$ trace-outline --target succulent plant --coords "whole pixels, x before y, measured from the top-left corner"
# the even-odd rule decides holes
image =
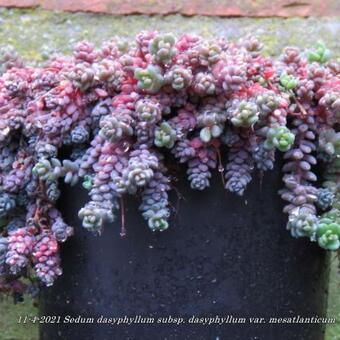
[[[280,83],[284,89],[288,90],[292,90],[296,88],[298,85],[298,79],[293,76],[288,74],[284,72],[280,76]]]
[[[177,136],[175,131],[168,122],[163,122],[160,126],[156,128],[155,134],[155,138],[154,142],[157,147],[161,147],[172,148],[174,145]]]
[[[141,145],[138,149],[134,150],[131,154],[126,168],[122,170],[122,179],[124,183],[123,187],[127,188],[127,191],[131,193],[135,193],[138,189],[146,186],[150,182],[154,175],[154,171],[158,169],[159,165],[158,158],[154,154],[149,152],[145,145]],[[119,184],[116,180],[115,185]]]
[[[188,164],[189,168],[187,172],[190,183],[191,188],[195,190],[203,190],[210,186],[210,183],[211,173],[207,164],[202,163],[199,159],[194,159],[188,162]]]
[[[273,92],[269,91],[262,94],[259,94],[256,98],[256,103],[258,107],[260,110],[261,115],[267,116],[268,114],[272,112],[279,107],[279,99],[277,95]]]
[[[222,81],[222,88],[226,91],[237,91],[241,90],[245,83],[247,79],[246,74],[246,70],[245,65],[241,64],[232,64],[230,65],[226,65],[221,69],[223,70],[219,70],[219,80]]]
[[[143,122],[154,123],[158,122],[161,118],[161,109],[160,104],[152,100],[148,99],[142,99],[138,101],[137,102],[135,108],[136,116],[138,120]]]
[[[201,96],[212,95],[215,93],[216,88],[215,81],[216,81],[212,74],[208,73],[200,72],[195,75],[195,77],[193,81],[193,91],[197,94]]]
[[[253,146],[251,150],[253,159],[256,164],[257,169],[264,171],[272,170],[274,168],[275,154],[275,150],[269,150],[263,145],[266,143],[261,143],[261,144]]]
[[[182,90],[190,86],[193,77],[192,74],[191,70],[184,67],[183,66],[175,65],[165,74],[165,82],[171,84],[172,88],[178,91]]]
[[[118,141],[126,136],[129,136],[133,134],[133,130],[131,126],[126,122],[122,120],[115,116],[107,116],[102,118],[99,125],[101,129],[100,128],[99,134],[104,138],[112,142]]]
[[[317,224],[318,220],[316,216],[313,214],[311,214],[308,210],[304,212],[299,212],[297,215],[293,214],[290,215],[287,227],[290,230],[293,237],[306,237],[313,238],[317,228]]]
[[[8,249],[8,247],[7,242],[8,242],[6,237],[1,237],[0,240],[0,275],[4,275],[6,272],[6,256]]]
[[[291,148],[293,144],[295,139],[295,135],[292,133],[290,131],[287,127],[283,126],[279,126],[279,127],[269,129],[266,136],[266,140],[264,144],[265,148],[269,149],[270,150],[276,147],[279,150],[283,152],[287,151]]]
[[[316,233],[317,237],[318,244],[323,248],[330,250],[336,250],[340,248],[340,223],[339,212],[335,213],[331,212],[322,217],[319,221]]]
[[[58,187],[58,184],[56,180],[46,181],[46,187],[47,185],[46,192],[47,198],[52,202],[56,202],[60,196],[60,191]]]
[[[100,234],[105,224],[112,223],[125,195],[141,196],[140,211],[151,231],[164,231],[169,227],[170,207],[168,192],[176,185],[175,174],[179,165],[186,166],[191,189],[203,190],[209,187],[213,172],[220,171],[226,189],[238,195],[243,195],[256,170],[262,172],[274,169],[276,153],[283,152],[283,188],[279,193],[286,204],[283,209],[288,215],[288,228],[294,237],[306,237],[328,250],[339,250],[339,211],[340,141],[338,127],[340,120],[340,87],[338,62],[328,60],[330,53],[321,42],[307,54],[294,47],[287,47],[280,58],[265,57],[261,53],[262,45],[258,38],[249,36],[232,43],[220,38],[208,40],[188,34],[179,37],[155,32],[140,32],[132,44],[113,38],[98,49],[90,42],[77,43],[72,57],[53,57],[43,66],[26,67],[13,48],[0,47],[0,281],[6,281],[6,291],[16,294],[16,285],[26,278],[51,286],[61,273],[58,244],[67,240],[75,230],[63,220],[55,202],[63,196],[59,186],[62,178],[67,185],[81,184],[88,191],[89,201],[78,211],[84,229]],[[167,168],[171,168],[171,176],[167,176]],[[225,168],[220,164],[226,159]]]
[[[328,188],[319,188],[317,192],[317,198],[316,205],[321,209],[325,211],[331,207],[334,199],[334,195],[333,191]]]
[[[51,227],[51,230],[55,237],[58,242],[65,242],[69,237],[73,235],[74,231],[72,227],[65,223],[61,217],[61,216],[58,215],[57,218],[55,218],[54,222]]]
[[[137,68],[135,70],[134,75],[138,82],[137,83],[138,88],[147,92],[153,94],[160,90],[160,89],[164,84],[164,78],[160,67],[153,65],[148,65],[147,69]]]
[[[58,158],[53,158],[49,160],[47,159],[42,159],[33,167],[32,172],[42,179],[43,180],[54,180],[62,176],[62,165]]]
[[[238,106],[237,108],[233,113],[231,119],[232,124],[237,127],[241,127],[248,128],[254,125],[259,119],[259,113],[257,105],[251,102],[243,101],[241,101]]]
[[[90,231],[100,231],[106,221],[112,221],[113,219],[110,213],[109,213],[104,209],[102,209],[100,205],[92,204],[90,203],[84,207],[80,210],[78,215],[82,220],[82,224],[84,228]]]
[[[62,271],[60,267],[60,260],[58,250],[58,243],[55,237],[52,233],[42,233],[37,239],[32,251],[32,255],[35,263],[34,267],[37,277],[47,286],[52,286],[57,276],[61,275]]]
[[[314,62],[325,63],[329,60],[330,56],[330,50],[328,50],[323,42],[318,42],[316,45],[314,50],[312,50],[308,51],[308,61],[310,62]]]
[[[176,40],[173,34],[165,34],[163,35],[158,35],[153,39],[151,40],[150,45],[150,51],[151,53],[154,57],[156,61],[163,64],[167,64],[171,62],[172,58],[175,56],[176,52],[176,48],[174,47]]]
[[[329,162],[335,158],[339,157],[340,153],[340,132],[337,132],[332,128],[328,129],[326,129],[321,131],[319,135],[318,152],[318,157],[324,161]]]
[[[144,218],[148,221],[149,228],[153,231],[165,231],[168,227],[168,220],[170,213],[168,207],[169,204],[167,191],[170,191],[169,180],[164,174],[165,169],[163,168],[154,173],[154,175],[144,190],[142,194],[142,204],[140,205],[140,209]]]
[[[251,173],[254,167],[253,162],[247,143],[244,139],[241,139],[232,145],[229,151],[228,158],[228,162],[226,166],[225,177],[226,181],[225,188],[229,191],[234,193],[240,196],[242,196],[248,184],[252,178]]]
[[[2,195],[0,197],[0,217],[3,217],[7,215],[11,210],[15,208],[16,204],[15,200],[15,196],[11,195],[7,193],[2,193]]]
[[[66,73],[66,77],[72,82],[74,86],[78,88],[82,91],[84,92],[91,87],[92,84],[94,80],[94,71],[91,66],[85,63],[80,63],[76,65],[75,66],[75,67],[68,72]]]
[[[71,139],[73,143],[78,144],[85,143],[89,138],[89,131],[83,126],[76,126],[71,132]]]
[[[168,227],[168,220],[167,222],[168,213],[166,210],[164,213],[164,210],[160,210],[148,218],[148,224],[149,228],[153,231],[163,231],[167,229]]]
[[[200,136],[201,140],[205,142],[209,142],[213,138],[217,138],[222,134],[227,116],[225,113],[218,108],[211,107],[207,106],[209,107],[204,107],[202,111],[200,111],[197,117],[197,126],[202,128],[200,132]]]
[[[106,85],[108,89],[112,89],[118,91],[120,90],[125,78],[125,73],[121,64],[117,62],[110,59],[104,59],[96,66],[95,73],[95,77],[97,77],[99,81]]]

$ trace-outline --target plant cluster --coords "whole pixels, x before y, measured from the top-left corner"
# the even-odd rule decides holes
[[[89,42],[77,43],[72,57],[57,56],[52,58],[42,67],[26,67],[14,50],[3,48],[0,52],[0,211],[1,224],[0,251],[0,289],[18,295],[40,282],[50,286],[61,273],[58,245],[72,235],[74,229],[65,222],[55,205],[60,195],[59,184],[62,179],[71,186],[80,183],[88,191],[89,201],[78,211],[83,227],[92,232],[100,233],[104,225],[115,220],[125,195],[132,194],[141,199],[140,210],[151,231],[165,231],[168,227],[171,209],[168,196],[174,177],[168,169],[174,158],[186,167],[191,189],[203,190],[209,187],[212,174],[216,169],[222,176],[225,189],[242,196],[254,172],[263,172],[273,169],[277,152],[284,153],[283,181],[285,186],[279,193],[287,203],[284,210],[288,215],[287,227],[294,237],[307,237],[325,249],[336,250],[340,245],[340,192],[339,188],[340,150],[340,134],[337,130],[340,119],[340,64],[329,60],[329,52],[321,42],[314,50],[304,53],[295,48],[287,48],[278,60],[261,55],[262,43],[255,37],[246,37],[235,43],[221,38],[205,40],[198,36],[186,35],[177,38],[173,35],[154,32],[141,32],[133,43],[114,39],[104,43],[98,50]],[[317,165],[324,170],[318,183],[314,170]],[[120,234],[125,234],[124,225]]]

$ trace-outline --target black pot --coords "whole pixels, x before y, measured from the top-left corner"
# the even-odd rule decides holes
[[[238,197],[223,190],[220,177],[216,175],[209,190],[198,192],[191,190],[186,181],[181,179],[176,185],[185,199],[179,201],[177,212],[168,230],[161,233],[151,233],[138,211],[138,199],[125,200],[127,234],[126,238],[120,238],[120,222],[106,226],[103,235],[96,237],[82,229],[77,213],[87,200],[87,193],[80,188],[64,188],[60,206],[67,222],[75,226],[76,235],[62,247],[62,264],[64,272],[52,288],[45,289],[41,295],[41,315],[59,316],[55,323],[41,323],[40,334],[42,340],[61,339],[73,340],[98,339],[136,339],[140,340],[177,339],[208,339],[323,340],[324,326],[320,324],[303,324],[301,317],[324,317],[326,309],[326,296],[328,273],[328,258],[325,252],[306,239],[293,239],[285,228],[287,216],[282,213],[283,204],[276,191],[282,186],[280,172],[276,170],[265,175],[263,182],[255,178],[242,198]],[[109,325],[98,322],[101,315],[108,318],[125,317],[142,316],[131,320],[132,324]],[[191,323],[193,316],[212,318],[217,316],[224,319],[224,325]],[[163,324],[157,322],[168,316],[184,319]],[[93,318],[93,323],[68,323],[71,319],[79,316],[74,322],[92,321],[84,318]],[[264,318],[265,323],[252,323],[250,318]],[[294,316],[297,323],[292,324],[282,323],[291,321]],[[273,319],[274,323],[269,323],[270,318],[286,318],[285,320]],[[176,207],[176,196],[172,201]],[[40,321],[50,321],[46,318]]]

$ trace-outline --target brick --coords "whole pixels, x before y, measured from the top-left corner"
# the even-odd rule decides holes
[[[96,1],[90,0],[0,0],[0,6],[9,7],[34,7],[39,6],[44,9],[69,11],[74,12],[79,11],[101,13],[107,13],[119,15],[136,14],[180,14],[188,16],[196,15],[219,16],[243,16],[260,17],[275,16],[282,17],[299,16],[303,17],[310,16],[331,16],[340,15],[340,1],[336,0],[279,0],[273,1],[251,0],[193,0],[189,1],[181,0],[100,0]]]

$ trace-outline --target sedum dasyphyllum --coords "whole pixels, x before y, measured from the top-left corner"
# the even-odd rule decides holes
[[[73,56],[55,56],[40,67],[27,66],[11,47],[1,47],[0,55],[0,290],[18,295],[40,283],[50,286],[61,273],[58,245],[73,235],[73,228],[66,223],[55,205],[60,195],[59,184],[62,179],[69,185],[81,184],[88,193],[88,202],[78,211],[83,228],[99,234],[105,225],[114,223],[126,195],[135,195],[140,201],[140,212],[152,231],[163,231],[168,228],[171,209],[168,193],[175,185],[173,160],[187,168],[187,177],[193,190],[203,190],[209,187],[213,172],[221,172],[225,189],[243,196],[254,173],[272,170],[278,153],[282,152],[285,164],[282,170],[284,187],[279,193],[287,203],[283,211],[288,214],[287,228],[294,237],[306,237],[328,250],[337,250],[340,246],[340,92],[340,65],[329,59],[330,51],[321,43],[307,53],[292,47],[286,48],[281,57],[276,60],[261,55],[262,43],[255,37],[246,37],[235,43],[221,38],[206,40],[198,36],[141,32],[134,43],[114,38],[97,48],[87,41],[75,45]],[[316,166],[324,170],[318,181],[315,171]],[[126,234],[124,225],[120,234]]]

